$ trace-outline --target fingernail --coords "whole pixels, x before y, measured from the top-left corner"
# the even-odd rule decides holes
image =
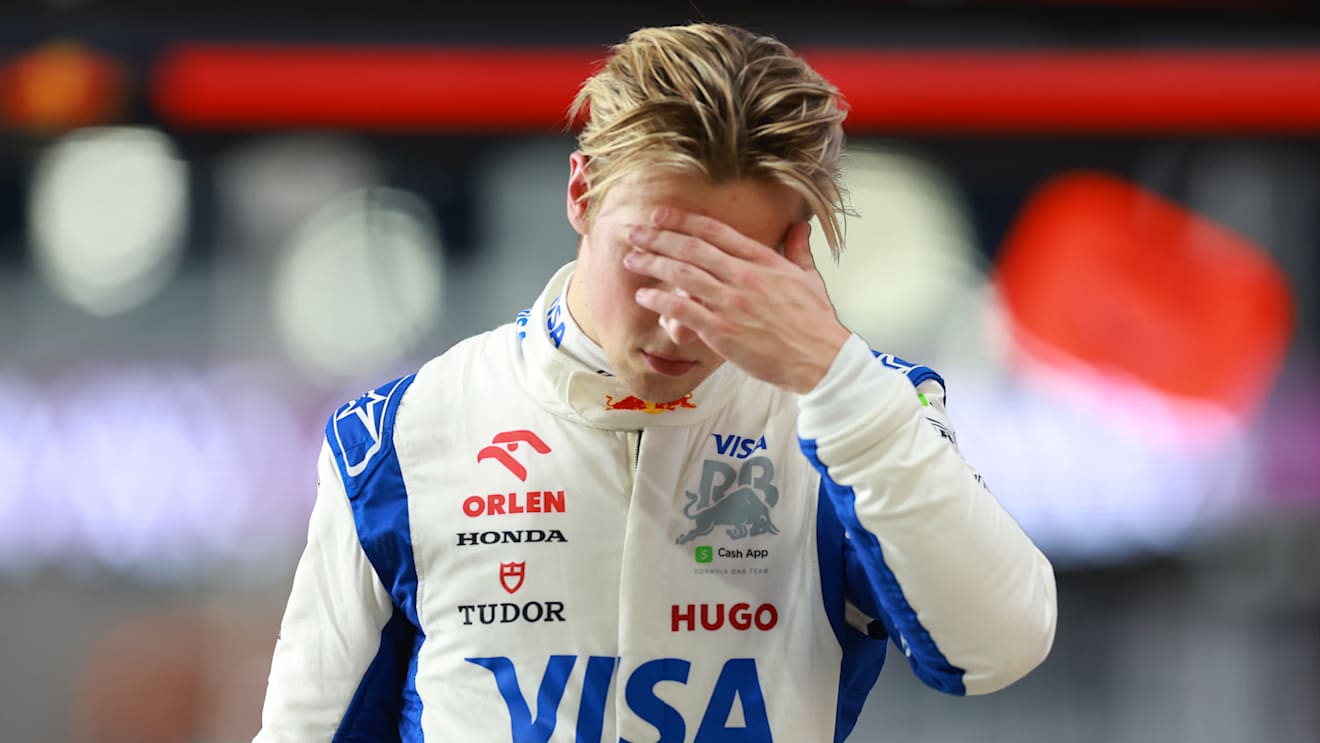
[[[675,318],[664,316],[659,317],[659,323],[669,336],[675,343],[681,344],[680,338],[682,326]]]
[[[670,215],[670,210],[664,207],[656,209],[653,213],[652,221],[658,225],[662,224]]]
[[[636,266],[641,255],[641,251],[632,248],[624,257],[623,261],[624,265],[631,268]]]

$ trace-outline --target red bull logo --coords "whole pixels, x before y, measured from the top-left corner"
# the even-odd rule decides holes
[[[688,393],[682,397],[671,401],[658,403],[644,400],[631,394],[616,401],[612,396],[606,395],[605,410],[636,410],[651,414],[660,414],[682,408],[696,409],[697,405],[692,402],[692,393]]]

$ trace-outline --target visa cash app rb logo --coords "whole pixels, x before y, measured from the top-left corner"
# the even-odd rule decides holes
[[[688,502],[682,513],[694,522],[692,528],[677,538],[676,543],[682,545],[722,527],[729,538],[738,539],[765,534],[775,535],[780,532],[771,519],[771,509],[779,502],[779,492],[773,481],[775,473],[773,462],[766,456],[756,456],[745,460],[737,470],[727,462],[713,459],[704,460],[699,492],[686,491]]]

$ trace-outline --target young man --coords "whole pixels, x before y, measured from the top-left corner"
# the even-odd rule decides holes
[[[460,343],[410,376],[384,385],[336,411],[327,425],[318,498],[274,657],[259,741],[695,741],[842,741],[852,728],[892,639],[923,682],[952,694],[986,693],[1010,684],[1041,662],[1053,642],[1055,602],[1052,568],[960,456],[943,407],[944,383],[934,371],[873,352],[838,322],[810,256],[807,219],[816,215],[836,252],[842,199],[836,182],[843,114],[836,91],[776,40],[723,26],[695,25],[635,32],[582,89],[576,107],[590,114],[570,164],[566,211],[580,238],[577,256],[514,323]]]

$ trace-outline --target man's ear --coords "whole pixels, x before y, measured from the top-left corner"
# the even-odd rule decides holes
[[[570,154],[570,171],[567,188],[567,213],[568,221],[579,235],[585,235],[588,227],[587,215],[588,209],[588,202],[583,198],[589,188],[587,177],[587,166],[589,161],[586,155],[578,150]]]

